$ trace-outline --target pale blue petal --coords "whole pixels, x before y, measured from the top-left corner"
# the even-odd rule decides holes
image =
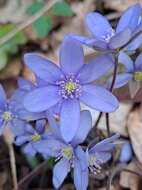
[[[57,163],[54,167],[53,170],[53,183],[54,187],[58,189],[62,184],[66,177],[70,171],[70,164],[68,160],[64,158],[65,159],[62,159],[58,162]]]
[[[46,86],[48,87],[39,88],[34,90],[25,96],[24,101],[24,106],[28,111],[35,112],[39,112],[44,111],[48,109],[54,105],[58,102],[60,101],[61,97],[59,94],[59,90],[58,87],[54,86]]]
[[[18,136],[15,141],[15,144],[18,146],[20,146],[25,143],[31,140],[31,137],[27,135],[23,136]]]
[[[142,71],[142,53],[140,53],[137,57],[135,63],[135,70],[140,71]]]
[[[134,72],[134,64],[132,60],[126,53],[122,52],[119,53],[118,62],[122,64],[127,68],[125,69],[129,72]]]
[[[133,51],[140,47],[142,44],[142,34],[141,34],[135,39],[127,46],[126,47],[124,50],[129,51]]]
[[[74,75],[78,73],[78,72],[83,65],[84,61],[84,57],[83,48],[80,42],[70,37],[65,37],[63,42],[61,46],[60,55],[60,61],[61,67],[64,73],[70,75],[70,74],[74,74]]]
[[[37,152],[33,147],[31,143],[29,143],[23,147],[23,151],[24,153],[33,157],[35,156]]]
[[[131,36],[132,34],[130,29],[127,28],[121,32],[118,33],[110,39],[109,47],[112,49],[116,49],[121,47],[127,43],[131,38]]]
[[[30,81],[26,80],[25,79],[20,77],[18,80],[18,87],[21,89],[28,91],[34,88],[34,84]]]
[[[115,82],[113,88],[119,88],[125,85],[133,78],[133,74],[127,73],[123,73],[121,74],[117,74]],[[112,82],[113,77],[109,78],[109,80],[107,82],[108,86],[110,86]]]
[[[114,58],[113,60],[112,56],[108,55],[102,55],[98,56],[94,59],[89,62],[91,63],[85,64],[84,65],[78,75],[78,78],[82,84],[85,84],[93,81],[96,80],[102,76],[112,67],[114,63]]]
[[[36,123],[36,128],[35,126],[36,131],[40,134],[44,133],[46,125],[46,120],[44,119],[39,119],[41,120],[37,120]]]
[[[100,86],[94,85],[84,85],[82,89],[83,90],[80,99],[82,102],[92,108],[102,112],[114,112],[118,107],[118,101],[114,95],[104,88]]]
[[[77,147],[76,151],[76,155],[74,165],[74,183],[77,190],[87,190],[88,184],[88,169],[87,158],[85,153],[82,149],[81,147]]]
[[[73,138],[74,137],[79,126],[80,118],[80,105],[78,100],[76,99],[67,99],[69,100],[65,100],[62,105],[61,112],[60,118],[61,116],[60,124],[61,130],[61,134],[63,138],[66,142],[70,142]]]
[[[139,20],[141,13],[141,7],[139,3],[136,4],[126,10],[121,17],[117,25],[116,32],[118,33],[124,30],[129,27],[133,33],[134,31],[138,25]]]
[[[6,96],[5,92],[1,84],[0,85],[0,109],[4,109],[6,104],[7,99]]]
[[[69,34],[69,37],[71,37],[77,40],[86,45],[90,47],[93,47],[94,45],[95,39],[93,39],[89,37],[85,36],[81,36],[73,34]]]
[[[53,63],[49,60],[42,56],[35,53],[28,53],[24,55],[24,60],[26,65],[35,73],[37,77],[41,78],[41,79],[50,83],[54,83],[62,77],[60,76],[64,76],[63,75],[60,69],[57,65]]]
[[[88,134],[92,127],[92,118],[90,112],[86,110],[82,111],[81,112],[80,119],[80,123],[79,128],[78,128],[75,136],[72,141],[72,144],[80,144],[84,142]]]
[[[105,17],[100,14],[96,12],[92,13],[94,12],[90,13],[86,16],[86,22],[88,27],[91,32],[96,38],[100,40],[104,40],[105,37],[109,35],[111,36],[112,32],[112,28],[108,21]]]

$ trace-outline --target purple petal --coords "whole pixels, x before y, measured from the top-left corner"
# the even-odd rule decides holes
[[[44,119],[39,119],[41,120],[37,120],[36,123],[36,128],[35,126],[36,131],[40,134],[44,133],[46,124],[46,120]]]
[[[36,131],[33,127],[32,125],[28,124],[26,124],[26,126],[24,128],[25,133],[27,133],[31,135],[34,135],[32,134],[36,133]]]
[[[33,157],[35,156],[37,152],[33,147],[31,143],[28,143],[28,144],[24,146],[23,151],[24,153]]]
[[[112,28],[108,21],[105,17],[100,14],[96,12],[94,13],[89,13],[86,18],[86,22],[89,29],[96,38],[100,40],[104,40],[105,37],[109,35],[111,36],[112,34]]]
[[[61,112],[61,116],[60,114],[61,118],[60,122],[61,128],[61,134],[63,138],[66,142],[70,142],[73,138],[74,137],[79,126],[80,118],[80,105],[78,100],[74,99],[67,99],[69,100],[65,100],[62,105]]]
[[[0,85],[0,109],[4,109],[5,105],[7,100],[5,92],[1,84]]]
[[[0,119],[0,134],[1,136],[3,132],[5,127],[4,123],[2,119]]]
[[[122,47],[124,45],[130,40],[131,36],[131,30],[127,28],[121,32],[118,33],[110,39],[109,47],[112,49],[116,49]]]
[[[118,107],[118,101],[114,95],[104,88],[96,85],[84,85],[83,88],[82,96],[80,98],[81,101],[85,104],[92,108],[102,112],[114,112]]]
[[[25,143],[31,140],[31,137],[29,136],[24,135],[26,136],[20,136],[16,138],[15,143],[17,146],[20,146]]]
[[[86,190],[88,186],[88,165],[86,155],[84,151],[83,151],[81,147],[77,147],[76,151],[76,155],[77,159],[75,157],[74,168],[74,183],[77,190]]]
[[[42,139],[42,147],[40,142],[38,142],[36,144],[36,149],[39,153],[48,155],[52,157],[56,157],[60,155],[59,154],[62,148],[65,147],[65,144],[64,144],[58,140],[54,139],[54,137],[51,138],[53,139],[43,140]]]
[[[123,74],[119,74],[116,76],[115,85],[114,83],[114,88],[119,88],[125,85],[133,78],[133,74],[127,73],[121,73]],[[110,78],[109,79],[107,83],[110,85],[108,86],[110,86],[112,82],[112,78],[114,78],[112,77]]]
[[[39,55],[35,53],[29,53],[24,55],[24,60],[27,66],[35,73],[37,77],[41,78],[41,79],[46,81],[50,83],[54,83],[61,78],[62,74],[63,75],[59,67],[55,64],[50,61],[44,57]]]
[[[131,143],[130,145],[129,141],[126,141],[124,145],[122,145],[121,152],[120,151],[119,161],[123,163],[127,163],[128,162],[132,159],[133,153]]]
[[[139,3],[138,3],[133,6],[129,8],[124,12],[119,21],[117,26],[116,31],[118,33],[124,30],[129,27],[133,33],[134,29],[135,30],[138,25],[139,20],[141,13],[141,7]]]
[[[49,108],[54,105],[58,102],[59,102],[61,98],[59,94],[58,87],[54,86],[46,86],[48,87],[39,88],[34,90],[27,95],[24,99],[24,106],[28,111],[35,112],[39,112],[47,110]]]
[[[61,139],[61,134],[59,126],[59,122],[57,122],[51,113],[48,113],[47,115],[49,126],[51,129],[51,130],[55,136],[56,137],[60,139]]]
[[[55,188],[59,188],[65,179],[67,175],[70,170],[70,164],[68,160],[66,159],[62,159],[54,166],[53,173],[53,184]]]
[[[137,38],[132,41],[125,49],[127,51],[133,51],[140,47],[142,44],[142,34],[140,34]]]
[[[139,71],[142,71],[142,53],[140,53],[136,59],[135,64],[135,69]]]
[[[19,78],[18,81],[18,87],[23,90],[29,91],[29,90],[33,89],[34,85],[31,81],[26,80],[22,78]]]
[[[134,72],[134,64],[132,60],[126,53],[122,52],[120,52],[118,59],[119,63],[123,64],[126,68],[128,72]]]
[[[77,40],[86,45],[90,47],[93,47],[94,45],[95,39],[90,38],[86,36],[81,36],[73,34],[69,34],[69,37],[73,37],[72,38]]]
[[[89,152],[105,151],[107,151],[111,149],[113,147],[114,147],[113,141],[114,142],[121,136],[118,134],[116,134],[112,136],[103,140],[95,145],[95,146],[90,149]]]
[[[78,79],[79,79],[81,83],[85,84],[93,81],[101,77],[102,76],[113,66],[114,62],[114,61],[111,56],[103,55],[99,55],[101,56],[98,56],[93,60],[89,63],[88,64],[84,64],[84,65],[78,75]]]
[[[88,134],[92,127],[92,119],[91,115],[89,111],[83,110],[85,111],[81,111],[80,119],[80,123],[79,128],[78,128],[75,136],[72,141],[73,144],[80,144],[84,142]]]
[[[25,122],[22,120],[15,118],[17,119],[13,119],[11,122],[11,126],[10,127],[12,131],[15,136],[20,135],[24,133]]]
[[[66,37],[63,42],[61,46],[60,55],[60,62],[62,69],[65,73],[66,74],[75,74],[73,75],[77,74],[80,69],[83,65],[84,61],[84,57],[83,50],[82,46],[80,42],[70,37]]]

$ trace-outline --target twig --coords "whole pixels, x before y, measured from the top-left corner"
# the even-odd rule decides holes
[[[12,143],[8,143],[9,152],[10,158],[10,163],[12,175],[13,184],[14,190],[17,190],[18,186],[17,179],[16,164],[15,156],[13,147]]]
[[[106,120],[106,125],[108,137],[109,137],[111,132],[110,131],[109,116],[109,113],[107,113],[105,114]]]
[[[93,128],[94,129],[96,130],[97,127],[103,114],[103,112],[100,112],[95,124]]]
[[[21,190],[22,189],[22,185],[25,183],[26,183],[39,173],[45,168],[47,164],[47,160],[43,162],[32,171],[27,175],[19,181],[17,190]]]
[[[0,39],[0,46],[4,44],[16,35],[16,34],[24,29],[30,25],[43,15],[56,3],[62,0],[51,0],[48,4],[44,6],[44,8],[40,11],[38,12],[34,15],[29,18],[24,22],[20,24],[13,30],[7,34],[7,35]]]
[[[119,164],[119,165],[115,167],[117,168],[114,168],[112,172],[110,174],[108,178],[106,190],[110,190],[113,178],[118,174],[123,171],[123,172],[127,172],[138,176],[141,178],[142,178],[142,173],[137,172],[126,168],[128,166],[125,164]]]

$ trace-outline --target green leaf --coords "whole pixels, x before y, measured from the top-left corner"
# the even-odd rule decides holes
[[[38,38],[42,39],[43,38],[49,33],[52,28],[53,24],[52,19],[50,16],[43,16],[41,17],[33,23],[33,29],[34,29],[36,33]]]
[[[11,54],[16,53],[18,49],[18,45],[25,44],[27,40],[27,39],[24,33],[22,32],[18,32],[20,33],[17,33],[14,37],[4,44],[5,45],[0,46],[0,70],[4,68],[7,63],[9,54]],[[13,24],[7,24],[5,25],[0,25],[0,38],[2,38],[8,34],[10,32],[15,29],[16,26]]]
[[[30,16],[31,16],[42,9],[43,8],[45,4],[42,2],[35,2],[33,3],[27,8],[26,13]]]
[[[17,45],[21,45],[26,43],[27,39],[24,33],[22,32],[20,32],[18,33],[3,46],[7,47],[5,46],[10,46],[11,49],[14,44],[14,46]],[[4,25],[1,25],[0,28],[0,38],[4,37],[6,35],[10,32],[15,29],[16,26],[13,24],[8,24]]]
[[[73,12],[69,4],[68,3],[63,1],[64,2],[58,2],[52,7],[51,11],[53,15],[60,16],[66,16],[64,17],[69,16],[67,17],[73,16],[74,13]]]
[[[1,70],[6,66],[8,59],[8,55],[6,51],[5,52],[3,48],[0,48],[0,70]]]

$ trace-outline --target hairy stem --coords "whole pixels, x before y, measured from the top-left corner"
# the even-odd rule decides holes
[[[111,133],[110,130],[110,126],[109,117],[109,113],[107,113],[105,114],[106,122],[107,133],[108,137],[109,137]]]
[[[114,70],[113,74],[112,83],[111,83],[109,91],[112,92],[113,90],[114,85],[116,80],[117,73],[118,63],[118,54],[115,54]],[[106,113],[105,115],[106,121],[106,125],[108,137],[110,136],[110,126],[109,117],[109,113]]]
[[[133,42],[141,33],[142,35],[142,31],[141,30],[133,36],[125,45],[121,47],[121,50],[128,46],[131,42]]]
[[[17,179],[16,164],[15,156],[13,146],[10,142],[8,145],[9,148],[10,162],[11,169],[12,175],[13,184],[14,190],[17,190],[18,186]]]

